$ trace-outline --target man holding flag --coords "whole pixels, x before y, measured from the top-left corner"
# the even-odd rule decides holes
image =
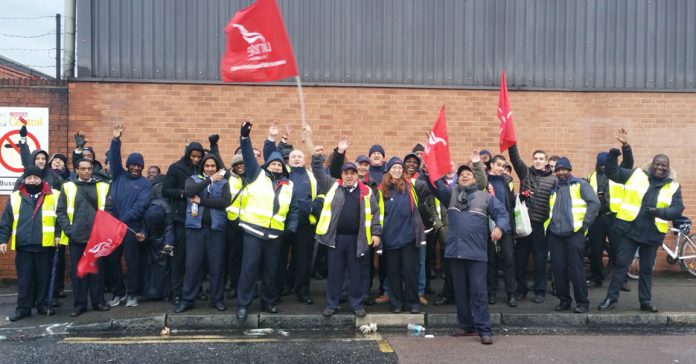
[[[97,210],[111,211],[111,203],[109,193],[109,185],[103,182],[97,182],[92,175],[92,161],[84,158],[78,161],[76,167],[76,179],[64,184],[58,201],[57,214],[57,220],[63,232],[60,243],[69,246],[71,273],[74,301],[74,310],[70,317],[76,317],[87,311],[88,300],[87,296],[89,292],[93,309],[97,311],[108,311],[109,307],[104,300],[104,289],[103,262],[98,258],[94,265],[98,271],[94,274],[86,276],[78,274],[78,264],[85,253],[86,248],[91,236]]]

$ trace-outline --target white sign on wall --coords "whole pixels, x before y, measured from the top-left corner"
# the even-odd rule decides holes
[[[27,140],[30,152],[40,148],[49,152],[49,108],[10,107],[0,107],[0,195],[9,195],[12,191],[16,180],[23,172],[24,168],[22,165],[18,144],[20,140],[19,132],[22,125],[26,125],[28,133]]]

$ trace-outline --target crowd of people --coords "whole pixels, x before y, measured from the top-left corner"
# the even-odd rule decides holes
[[[528,256],[533,255],[533,303],[544,303],[550,275],[559,301],[555,311],[589,312],[588,288],[601,287],[605,278],[603,258],[607,239],[609,260],[613,270],[606,297],[598,306],[600,312],[614,307],[625,284],[627,270],[636,250],[640,249],[639,302],[642,311],[658,312],[651,299],[652,267],[671,220],[679,219],[684,208],[680,188],[667,156],[660,154],[644,167],[635,168],[626,131],[620,130],[617,138],[622,147],[597,154],[595,171],[585,180],[574,175],[571,160],[536,150],[528,167],[515,144],[508,151],[508,158],[475,149],[466,163],[451,166],[451,172],[432,182],[421,156],[426,147],[418,143],[406,157],[388,157],[382,145],[374,144],[367,153],[348,158],[350,140],[343,135],[327,158],[324,147],[314,145],[310,125],[301,128],[303,151],[289,144],[290,131],[273,122],[260,151],[250,140],[253,124],[249,119],[241,124],[238,146],[227,168],[220,154],[217,135],[210,135],[208,149],[198,142],[187,143],[183,157],[170,165],[163,176],[159,167],[150,165],[144,177],[145,157],[134,151],[122,163],[121,146],[125,125],[116,125],[103,166],[83,133],[76,133],[71,172],[65,154],[28,149],[25,126],[20,131],[20,150],[25,171],[18,180],[0,222],[0,252],[15,250],[18,285],[17,309],[9,321],[20,320],[33,312],[50,316],[64,294],[66,250],[69,256],[74,318],[89,310],[106,311],[123,303],[127,307],[137,306],[141,300],[171,300],[178,314],[193,308],[197,300],[207,300],[214,309],[226,311],[225,300],[236,299],[236,318],[243,321],[257,296],[263,312],[277,313],[281,297],[292,293],[304,304],[314,304],[309,287],[312,276],[326,276],[324,316],[333,316],[344,299],[356,317],[365,317],[368,305],[389,304],[392,313],[419,313],[432,289],[431,279],[438,267],[446,279],[435,305],[455,304],[462,336],[479,336],[482,344],[493,344],[488,305],[497,303],[498,271],[502,271],[507,305],[515,307],[528,298]],[[130,228],[118,250],[98,261],[98,273],[79,278],[76,268],[89,238],[97,210],[105,210]],[[519,178],[519,189],[515,191],[512,169]],[[589,274],[583,264],[589,247]],[[379,284],[377,296],[372,295],[375,280]],[[519,217],[522,203],[529,213]],[[550,253],[551,273],[546,272]]]

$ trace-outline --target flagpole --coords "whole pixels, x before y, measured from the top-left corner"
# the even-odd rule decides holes
[[[295,76],[295,77],[298,88],[299,99],[300,101],[301,114],[302,126],[306,125],[305,112],[305,108],[303,92],[299,75]]]

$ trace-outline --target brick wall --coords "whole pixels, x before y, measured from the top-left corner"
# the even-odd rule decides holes
[[[0,106],[27,107],[49,107],[49,142],[51,150],[48,152],[65,152],[67,148],[68,114],[68,95],[66,83],[44,80],[16,80],[0,79]],[[14,264],[14,253],[9,253],[0,257],[0,279],[7,278],[12,278],[16,276]],[[0,196],[0,211],[4,211],[9,196]]]

